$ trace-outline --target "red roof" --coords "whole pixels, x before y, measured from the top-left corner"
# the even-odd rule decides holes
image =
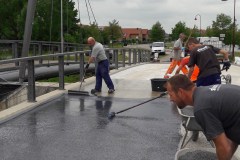
[[[138,36],[139,38],[146,37],[144,38],[148,37],[148,29],[136,28],[122,28],[122,32],[124,37],[126,37],[126,39],[131,38]]]

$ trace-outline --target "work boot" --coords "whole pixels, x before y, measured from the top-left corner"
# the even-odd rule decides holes
[[[199,136],[199,131],[192,131],[192,141],[196,142]]]
[[[97,92],[101,92],[101,89],[100,91],[95,89],[92,89],[91,92],[91,94],[96,94]]]
[[[108,92],[110,94],[114,93],[115,90],[113,89],[109,89]]]

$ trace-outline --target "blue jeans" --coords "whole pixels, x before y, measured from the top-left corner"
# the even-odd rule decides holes
[[[95,89],[99,91],[101,91],[102,87],[102,80],[103,78],[106,84],[109,89],[114,89],[114,86],[109,74],[109,62],[106,58],[106,60],[100,61],[98,64],[96,72],[96,82]]]
[[[212,75],[198,79],[197,78],[196,85],[197,87],[202,86],[207,86],[217,84],[221,84],[221,79],[220,74],[214,74]]]

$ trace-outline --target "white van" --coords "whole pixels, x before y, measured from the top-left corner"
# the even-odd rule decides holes
[[[150,46],[151,50],[151,54],[150,59],[156,61],[158,60],[160,54],[163,55],[165,55],[165,46],[164,42],[153,42]]]
[[[151,46],[151,50],[152,54],[157,53],[164,55],[165,55],[165,46],[164,42],[153,42]]]
[[[158,60],[160,54],[164,55],[166,54],[165,51],[165,46],[164,42],[153,42],[150,46],[151,50],[151,54],[150,59],[156,61]]]

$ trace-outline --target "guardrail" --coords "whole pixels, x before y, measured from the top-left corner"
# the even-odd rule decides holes
[[[59,88],[57,89],[64,90],[65,86],[64,79],[64,66],[66,63],[64,57],[67,56],[74,56],[75,58],[74,63],[79,63],[80,80],[81,79],[83,78],[85,60],[84,59],[85,55],[90,53],[90,49],[85,51],[79,51],[73,52],[59,53],[46,55],[34,56],[28,57],[3,60],[0,61],[0,65],[6,64],[17,63],[26,63],[27,65],[27,81],[28,89],[27,98],[29,102],[34,102],[36,101],[35,80],[35,69],[37,66],[35,65],[35,61],[38,61],[47,58],[47,59],[52,58],[56,58],[59,70]],[[106,54],[109,60],[111,55],[111,57],[112,65],[113,63],[115,69],[119,69],[119,64],[122,63],[122,67],[126,67],[124,66],[129,65],[145,62],[149,62],[150,60],[150,50],[145,49],[127,48],[113,48],[109,49],[106,49]],[[122,55],[122,59],[120,61],[118,57],[118,55]],[[71,65],[69,61],[67,63]]]
[[[20,58],[22,54],[23,41],[21,40],[0,40],[0,60],[4,60],[12,58]],[[59,53],[61,50],[61,42],[57,42],[39,41],[31,41],[30,43],[29,54],[31,54],[31,56],[35,56],[42,55]],[[89,47],[85,44],[73,43],[64,42],[63,47],[65,52],[82,51],[87,49]],[[17,66],[20,64],[16,63],[15,66]],[[40,60],[39,63],[42,63]]]

